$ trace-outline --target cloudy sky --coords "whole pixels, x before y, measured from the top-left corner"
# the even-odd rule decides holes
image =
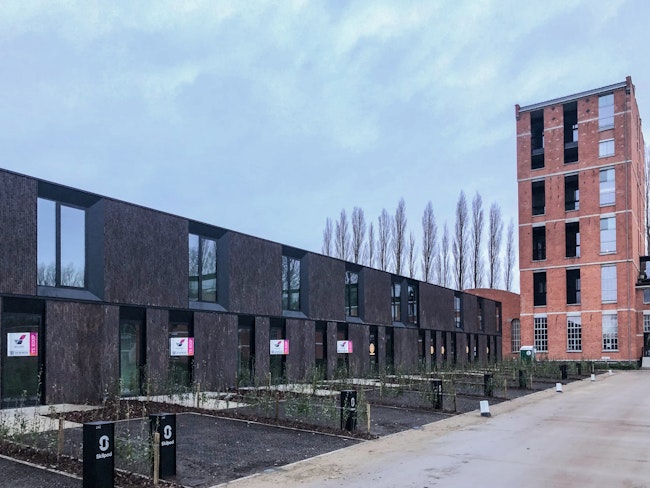
[[[461,189],[470,197],[480,191],[486,210],[493,201],[500,205],[506,222],[516,218],[515,127],[514,104],[525,105],[622,81],[631,74],[642,114],[650,118],[650,64],[648,60],[650,3],[643,0],[574,0],[523,2],[517,0],[343,1],[145,1],[3,0],[0,4],[0,167],[320,253],[325,220],[358,205],[374,223],[383,208],[393,213],[401,196],[406,202],[409,229],[420,235],[420,220],[427,201],[431,199],[438,224],[453,227],[456,202]]]

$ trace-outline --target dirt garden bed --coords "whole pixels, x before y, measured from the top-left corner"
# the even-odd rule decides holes
[[[206,487],[284,465],[381,436],[422,426],[456,414],[477,410],[480,401],[486,399],[492,404],[554,386],[557,378],[537,376],[532,383],[533,389],[519,388],[516,374],[508,373],[493,379],[486,397],[482,375],[472,374],[445,380],[443,408],[434,409],[430,381],[407,381],[401,378],[399,383],[360,385],[345,384],[328,386],[355,389],[358,395],[357,428],[353,433],[340,430],[339,395],[320,395],[259,389],[228,392],[227,397],[234,405],[246,405],[220,411],[168,402],[117,399],[97,409],[60,414],[65,420],[80,423],[102,420],[115,422],[116,450],[116,486],[135,488],[152,486],[148,415],[160,413],[177,414],[177,477],[164,481],[162,486]],[[66,429],[61,454],[57,456],[57,432],[35,433],[27,432],[0,440],[0,453],[81,476],[82,472],[82,432],[80,428]]]

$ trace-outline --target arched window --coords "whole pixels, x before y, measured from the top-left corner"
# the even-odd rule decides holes
[[[511,322],[511,351],[514,353],[518,353],[520,349],[521,345],[521,340],[520,319],[513,319]]]

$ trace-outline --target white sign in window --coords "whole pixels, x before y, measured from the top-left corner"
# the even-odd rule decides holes
[[[347,340],[345,341],[337,341],[337,353],[345,354],[349,354],[353,352],[353,345],[352,341]]]
[[[38,356],[38,334],[31,332],[22,332],[17,333],[7,333],[7,357],[21,357]]]
[[[194,337],[176,337],[174,338],[170,338],[170,356],[194,356]]]
[[[270,355],[289,355],[289,340],[270,340]]]

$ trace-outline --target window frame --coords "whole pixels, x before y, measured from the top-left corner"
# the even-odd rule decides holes
[[[600,254],[616,254],[616,215],[613,216],[601,216],[600,221]],[[613,239],[603,239],[608,236],[613,236]],[[603,224],[607,224],[607,228],[603,229]],[[610,248],[610,243],[613,243],[613,249]],[[610,224],[614,223],[613,224],[613,228],[610,228]]]
[[[193,302],[198,302],[217,303],[219,298],[218,289],[218,252],[219,246],[216,238],[206,236],[196,233],[190,232],[188,235],[188,258],[189,264],[191,267],[192,239],[196,238],[197,244],[196,271],[196,275],[191,275],[192,271],[188,265],[189,276],[189,287],[188,292],[189,300]],[[206,257],[204,254],[206,242],[212,243],[214,247],[214,278],[209,279],[214,281],[213,299],[206,297],[210,295],[204,287],[204,283],[208,281],[204,272]],[[196,294],[194,295],[191,288],[192,280],[194,276],[196,277]]]
[[[531,211],[533,216],[541,215],[545,215],[545,211],[546,207],[545,202],[545,180],[533,180],[531,183]]]
[[[600,95],[598,99],[598,125],[599,131],[614,129],[614,118],[615,114],[614,105],[614,96],[613,92],[608,94]],[[607,102],[611,101],[611,103]]]
[[[580,268],[570,268],[566,270],[566,301],[567,305],[579,305],[581,302],[581,287]]]
[[[618,316],[617,312],[603,312],[601,317],[602,331],[602,351],[614,352],[618,351]],[[612,323],[606,323],[606,316]]]
[[[454,324],[455,328],[459,329],[463,329],[462,310],[462,295],[455,291],[453,305],[454,320]]]
[[[87,208],[50,198],[39,196],[37,200],[37,286],[83,290],[88,288],[88,246],[86,241],[87,225]],[[81,278],[81,286],[64,282],[63,254],[67,239],[63,229],[65,217],[64,213],[67,209],[82,213],[83,226],[81,242],[83,255],[83,269],[80,277],[78,269],[76,276]],[[41,272],[41,262],[42,244],[47,244],[51,252],[52,237],[54,241],[54,272],[53,281],[46,277],[45,267]],[[43,236],[42,232],[45,224],[43,212],[41,208],[41,202],[53,205],[54,212],[52,225],[55,236]],[[53,265],[49,262],[48,266]]]
[[[546,226],[544,225],[532,226],[532,248],[533,252],[532,261],[541,261],[546,260]]]
[[[599,140],[599,158],[606,158],[611,157],[615,155],[615,141],[612,137],[607,139]]]
[[[296,257],[283,254],[282,257],[282,309],[289,311],[301,311],[301,259]],[[297,277],[297,289],[292,287],[291,279]]]
[[[547,302],[547,278],[546,271],[534,271],[533,274],[533,304],[535,307],[540,306],[546,306]]]
[[[569,222],[565,222],[565,258],[580,258],[580,228],[579,221],[571,221]]]
[[[616,264],[601,265],[601,303],[617,303],[617,268]],[[613,274],[609,276],[605,275],[613,269]],[[613,286],[605,287],[608,283]]]
[[[547,316],[545,315],[543,316],[534,316],[534,346],[537,352],[548,353],[548,323]]]
[[[345,273],[345,312],[347,317],[359,317],[359,273],[347,270]]]
[[[391,316],[393,322],[402,322],[401,303],[401,283],[394,280],[391,284]]]
[[[520,319],[516,318],[511,320],[511,353],[519,353],[521,346],[521,326]]]
[[[582,352],[582,333],[581,314],[567,314],[567,352]]]
[[[601,207],[611,205],[615,205],[616,201],[616,172],[614,167],[607,168],[603,168],[599,170],[599,202]],[[611,174],[611,180],[609,177]]]
[[[575,211],[579,210],[579,174],[571,174],[569,175],[565,175],[564,179],[565,201],[565,211]]]

